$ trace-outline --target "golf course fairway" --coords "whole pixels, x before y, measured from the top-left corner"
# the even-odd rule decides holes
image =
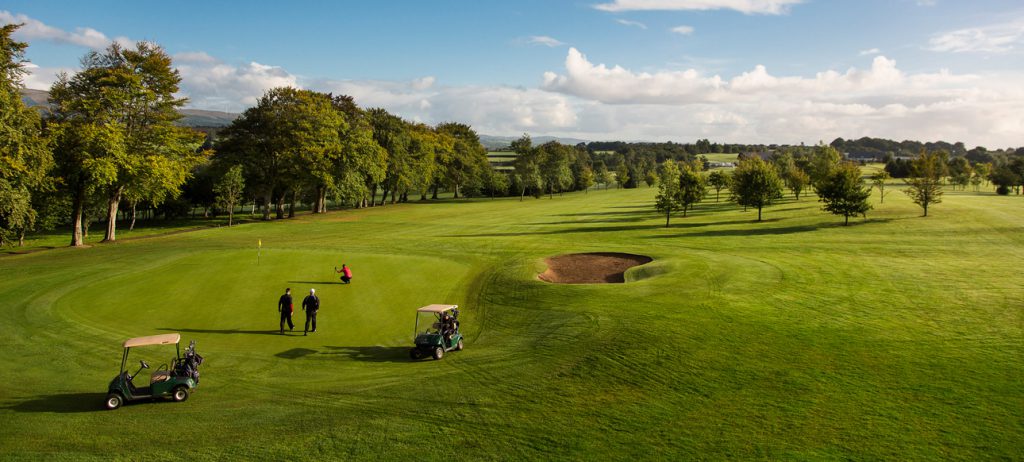
[[[823,213],[813,195],[764,209],[764,218],[711,196],[668,228],[653,207],[654,188],[598,191],[545,198],[422,202],[211,229],[80,249],[66,248],[0,257],[0,352],[0,460],[560,460],[831,459],[964,460],[1017,459],[1024,453],[1024,201],[1019,197],[949,190],[927,216],[899,192],[845,228],[841,218]],[[125,338],[178,332],[204,356],[200,386],[185,403],[143,402],[103,411],[108,382],[118,373]],[[648,256],[654,261],[627,270],[624,284],[550,284],[537,279],[548,256],[590,252],[617,252]],[[416,307],[433,303],[459,304],[466,349],[435,360],[410,361]],[[321,299],[318,332],[303,337],[300,301],[314,287]],[[295,332],[278,333],[277,299],[287,286],[295,295]],[[174,356],[173,346],[132,349],[130,371],[144,358],[156,367]],[[355,273],[352,285],[340,284],[333,270],[346,262]]]

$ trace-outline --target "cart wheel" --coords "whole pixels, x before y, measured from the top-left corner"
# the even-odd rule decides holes
[[[120,407],[123,403],[123,399],[121,395],[117,393],[110,393],[107,397],[105,403],[106,409],[110,410],[114,410]]]
[[[464,347],[463,341],[461,338],[457,343],[455,349],[457,351],[462,351]]]
[[[187,400],[189,396],[189,392],[187,387],[183,386],[178,386],[173,390],[172,399],[176,402],[182,402]]]
[[[444,355],[444,349],[441,347],[436,347],[434,350],[432,355],[435,360],[441,360]]]
[[[418,360],[422,358],[422,354],[418,348],[414,348],[410,349],[410,358],[414,360]]]

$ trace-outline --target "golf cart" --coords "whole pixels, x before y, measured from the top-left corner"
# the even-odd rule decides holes
[[[459,329],[458,313],[458,305],[448,305],[432,304],[418,309],[414,337],[415,346],[410,351],[410,357],[415,360],[430,356],[437,360],[441,359],[447,351],[459,351],[463,349],[463,337]],[[420,330],[419,326],[422,322],[425,326],[424,331]]]
[[[179,348],[180,334],[174,333],[128,339],[122,343],[124,349],[120,372],[109,384],[105,407],[111,410],[119,408],[123,403],[151,399],[159,397],[170,397],[176,402],[186,401],[199,382],[198,366],[203,363],[203,358],[195,352],[195,340],[191,341],[183,356]],[[126,367],[130,349],[137,347],[174,344],[176,348],[176,356],[168,363],[163,364],[151,373],[149,386],[137,387],[133,381],[143,369],[150,369],[149,364],[144,360],[139,360],[140,367],[135,374],[130,374]]]

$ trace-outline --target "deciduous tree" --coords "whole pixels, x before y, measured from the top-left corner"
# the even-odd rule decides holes
[[[720,170],[715,170],[710,173],[708,177],[708,183],[716,190],[716,202],[720,201],[719,200],[720,191],[728,186],[730,182],[729,175]]]
[[[848,225],[849,216],[863,215],[872,208],[868,201],[870,196],[871,188],[865,185],[861,177],[861,172],[859,166],[851,162],[843,162],[834,168],[814,186],[820,199],[824,204],[822,209],[833,214],[844,216],[844,225]]]
[[[231,167],[215,185],[214,190],[216,197],[217,203],[228,212],[228,226],[232,226],[233,222],[233,214],[235,206],[240,202],[245,187],[245,183],[241,165],[236,165]]]
[[[666,220],[666,227],[669,227],[671,214],[684,208],[680,200],[680,178],[681,172],[675,162],[670,159],[665,161],[662,165],[660,171],[659,188],[655,203],[656,210],[665,214]]]
[[[783,183],[775,168],[764,162],[758,155],[741,159],[733,173],[730,188],[731,200],[742,206],[758,208],[758,221],[762,221],[762,209],[773,204],[777,200],[782,198]]]
[[[680,182],[678,201],[682,207],[683,217],[687,217],[687,211],[695,204],[701,201],[705,195],[707,187],[706,180],[701,172],[699,161],[695,163],[683,163],[680,169],[679,184]]]
[[[917,204],[923,208],[923,217],[928,215],[929,205],[941,203],[943,192],[941,180],[945,173],[945,165],[944,156],[937,152],[928,153],[922,149],[921,154],[912,161],[911,176],[907,180],[908,188],[903,191]]]

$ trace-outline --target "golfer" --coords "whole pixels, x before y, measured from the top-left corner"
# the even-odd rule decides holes
[[[290,292],[290,288],[286,288],[285,293],[279,298],[278,308],[280,315],[280,333],[283,334],[286,321],[290,330],[293,330],[294,326],[292,319],[293,307],[293,301]]]
[[[352,273],[350,269],[344,263],[339,271],[335,266],[336,273],[344,273],[340,278],[343,283],[348,284],[352,281]]]
[[[306,314],[304,335],[308,335],[308,331],[316,332],[316,317],[320,306],[320,302],[318,298],[315,294],[315,289],[310,289],[309,296],[305,297],[302,303],[302,307]],[[312,323],[312,331],[310,329]]]

